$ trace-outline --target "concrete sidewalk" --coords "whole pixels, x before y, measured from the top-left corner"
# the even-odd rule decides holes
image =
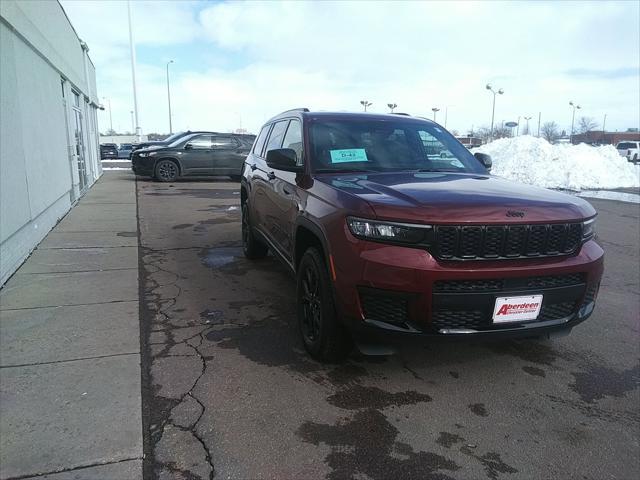
[[[135,179],[129,172],[107,172],[46,238],[0,292],[0,479],[43,477],[51,480],[88,479],[136,479],[142,477],[143,439],[142,435],[140,354],[138,302],[138,251]]]

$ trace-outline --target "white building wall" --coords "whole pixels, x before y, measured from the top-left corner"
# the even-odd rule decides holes
[[[22,2],[11,0],[1,0],[0,6],[0,286],[10,276],[71,206],[102,173],[99,158],[96,114],[97,98],[94,67],[58,2]],[[83,152],[87,173],[85,182],[80,181],[75,142],[75,119],[72,107],[72,89],[80,93],[83,129]],[[86,184],[81,192],[80,183]]]

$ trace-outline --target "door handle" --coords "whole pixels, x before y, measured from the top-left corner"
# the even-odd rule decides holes
[[[267,173],[267,178],[270,180],[272,180],[276,178],[276,176],[274,172],[272,171]]]
[[[286,195],[291,195],[292,193],[293,192],[289,189],[285,187],[283,187],[283,193]]]
[[[251,164],[250,167],[252,171],[255,171],[257,169],[257,165],[255,164]]]

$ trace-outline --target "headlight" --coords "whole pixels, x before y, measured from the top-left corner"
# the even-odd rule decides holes
[[[583,223],[583,241],[585,241],[589,240],[595,236],[595,222],[596,218],[595,217],[591,219],[584,222]]]
[[[152,152],[144,153],[146,152],[142,152],[138,154],[140,158],[141,156],[142,158],[146,157],[153,156],[157,154],[157,152]]]
[[[433,229],[430,225],[420,225],[386,222],[382,222],[352,217],[347,217],[347,224],[352,234],[357,237],[377,241],[396,242],[400,243],[415,244],[427,241],[427,233]]]

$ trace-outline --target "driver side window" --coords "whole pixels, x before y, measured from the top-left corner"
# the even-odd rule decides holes
[[[302,132],[300,122],[296,119],[292,119],[289,124],[287,131],[285,135],[283,143],[282,148],[287,148],[292,149],[296,152],[297,156],[297,163],[299,166],[303,166],[302,145]]]
[[[195,137],[194,137],[187,142],[191,149],[210,149],[212,145],[211,135],[200,135]]]

